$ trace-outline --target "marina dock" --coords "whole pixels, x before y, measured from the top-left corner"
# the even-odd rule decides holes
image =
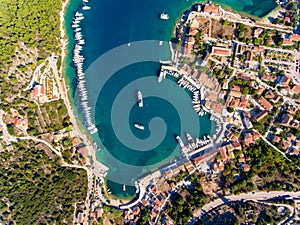
[[[84,56],[80,54],[83,48],[82,45],[86,44],[85,43],[82,32],[81,33],[80,23],[84,18],[84,14],[77,11],[76,11],[71,25],[73,29],[74,33],[74,37],[75,43],[73,53],[73,63],[76,69],[77,81],[77,87],[78,93],[80,97],[80,107],[81,107],[86,127],[91,134],[95,134],[98,130],[94,123],[93,123],[90,110],[91,110],[91,107],[89,106],[87,92],[85,85],[85,74],[83,71]]]

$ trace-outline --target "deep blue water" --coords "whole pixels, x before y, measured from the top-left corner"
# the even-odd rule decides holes
[[[85,57],[86,81],[89,97],[89,101],[92,106],[95,122],[100,132],[92,137],[103,149],[97,153],[98,159],[110,167],[108,178],[113,181],[108,183],[113,194],[120,196],[130,195],[133,189],[122,192],[121,184],[128,184],[143,173],[150,171],[172,160],[181,154],[174,137],[180,134],[184,141],[185,132],[189,132],[194,136],[200,137],[205,134],[210,134],[212,129],[207,116],[199,118],[193,110],[190,101],[190,97],[187,92],[177,86],[176,82],[167,79],[158,85],[156,78],[159,68],[158,59],[169,59],[168,45],[165,41],[162,47],[158,45],[158,40],[169,41],[172,37],[172,32],[176,22],[184,10],[188,9],[197,1],[173,0],[163,0],[125,1],[117,0],[113,2],[105,0],[90,0],[91,10],[83,11],[85,18],[81,23],[83,34],[86,42],[83,53]],[[217,2],[226,5],[234,10],[241,11],[257,16],[264,15],[276,7],[275,0],[218,0]],[[71,0],[66,16],[67,34],[72,37],[73,33],[70,25],[74,12],[83,2]],[[73,94],[76,88],[76,81],[74,69],[71,62],[71,55],[70,53],[66,64],[67,77]],[[136,103],[136,90],[142,90],[144,97],[144,108],[139,108]],[[167,12],[171,18],[167,21],[159,20],[159,14],[163,11]],[[145,125],[145,131],[140,131],[132,126],[137,122]],[[82,117],[78,106],[74,100],[78,118]],[[69,43],[69,49],[71,53],[74,42],[70,38]],[[141,42],[136,45],[133,41],[156,40],[152,42]],[[127,47],[128,42],[133,44]]]

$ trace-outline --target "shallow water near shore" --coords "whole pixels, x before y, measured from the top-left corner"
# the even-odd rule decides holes
[[[167,162],[180,153],[174,136],[186,132],[200,136],[211,133],[211,123],[207,116],[198,119],[201,128],[184,124],[178,123],[179,117],[187,121],[193,122],[196,116],[185,91],[178,87],[176,83],[172,84],[168,83],[158,86],[155,76],[158,76],[159,62],[144,62],[131,65],[118,71],[103,88],[99,96],[93,96],[98,98],[95,110],[96,124],[102,133],[94,139],[100,139],[107,151],[97,151],[98,160],[110,167],[108,158],[113,156],[123,163],[134,165],[154,165],[152,169],[160,166],[159,162]],[[183,11],[190,8],[197,1],[171,0],[158,1],[154,0],[136,1],[125,1],[117,0],[113,2],[102,0],[90,0],[91,10],[83,11],[85,18],[81,23],[83,36],[86,42],[83,53],[85,58],[85,70],[100,56],[106,52],[119,46],[131,42],[145,40],[158,40],[169,41],[176,22],[181,16]],[[145,94],[160,86],[162,95],[159,99],[152,95],[144,99],[145,106],[141,111],[133,104],[127,119],[131,134],[120,126],[121,134],[128,138],[133,135],[142,140],[151,137],[155,131],[159,133],[165,123],[167,128],[164,139],[159,146],[149,146],[154,142],[159,141],[159,135],[154,136],[148,147],[153,147],[151,151],[138,152],[125,146],[116,135],[111,124],[111,109],[118,94],[133,81],[147,78],[147,83],[141,82],[138,86],[134,86],[122,95],[123,105],[115,116],[122,117],[122,110],[135,101],[136,90],[142,89]],[[223,4],[237,11],[242,11],[257,16],[265,15],[277,6],[274,0],[220,0],[212,2]],[[74,68],[71,61],[74,41],[72,40],[73,32],[70,25],[75,11],[80,8],[81,1],[72,0],[66,12],[66,28],[69,39],[68,49],[69,53],[66,62],[66,73],[72,97],[76,88],[76,77]],[[113,195],[126,197],[134,194],[134,188],[126,188],[126,191],[122,191],[122,184],[125,180],[118,182],[107,182]],[[88,76],[86,85],[89,94],[97,93],[95,83],[100,82],[100,78]],[[131,126],[137,119],[146,126],[145,132],[139,132]],[[164,11],[169,14],[170,19],[166,21],[159,19],[159,14]],[[173,105],[163,100],[174,95],[178,104]],[[79,106],[75,105],[74,110],[83,125],[82,116]],[[162,118],[163,121],[151,123],[152,131],[147,126],[153,117]],[[122,171],[112,168],[110,172],[122,176]],[[163,49],[157,52],[157,58],[165,57]],[[146,171],[142,170],[132,178],[136,178]],[[128,179],[134,175],[129,173]]]

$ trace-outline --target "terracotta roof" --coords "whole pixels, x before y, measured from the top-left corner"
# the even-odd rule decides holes
[[[264,50],[264,46],[254,46],[253,49],[253,51],[263,51]]]
[[[282,46],[283,45],[293,45],[293,42],[292,41],[288,39],[284,39],[283,42]]]
[[[228,160],[228,157],[227,152],[225,147],[220,147],[222,148],[219,148],[222,159],[226,161]]]
[[[291,91],[298,94],[300,93],[300,85],[296,85],[298,86],[294,86]]]
[[[239,108],[246,108],[248,104],[248,99],[244,98],[241,98],[240,105],[239,103]]]
[[[76,150],[84,157],[88,156],[88,152],[86,148],[87,147],[81,147]]]
[[[238,142],[234,142],[233,145],[234,148],[237,149],[241,148],[241,144]]]
[[[268,73],[264,73],[262,77],[261,78],[262,80],[269,81],[275,81],[276,79],[276,77],[271,75]]]
[[[272,91],[273,90],[270,90],[266,93],[265,97],[271,99],[272,99],[276,96],[275,95]]]
[[[243,169],[244,172],[248,172],[250,169],[250,165],[248,164],[244,164]]]
[[[184,54],[187,55],[191,54],[192,48],[193,50],[193,45],[190,43],[185,43],[184,48]]]
[[[271,111],[273,107],[271,103],[270,103],[262,96],[261,96],[258,101],[262,106],[262,108],[263,106],[266,110]]]
[[[189,30],[189,35],[194,35],[198,33],[198,29],[194,27],[190,27]]]
[[[204,157],[200,156],[193,159],[193,160],[196,166],[202,163],[203,158]]]
[[[298,34],[293,34],[290,36],[290,40],[293,41],[299,41],[300,39],[300,35]]]
[[[281,140],[281,139],[277,134],[276,137],[275,135],[273,140],[275,143],[279,143]]]
[[[285,22],[290,22],[290,17],[286,16],[284,19]]]
[[[230,56],[231,54],[231,49],[229,49],[218,47],[213,47],[212,50],[212,54],[223,56]]]
[[[219,12],[217,7],[213,5],[208,5],[207,3],[204,7],[203,12],[210,13],[218,14],[218,12]]]
[[[231,90],[234,91],[240,92],[241,91],[241,87],[237,85],[233,85]]]
[[[282,82],[280,83],[286,86],[288,86],[289,82],[290,82],[291,78],[287,76],[284,76]]]
[[[234,97],[239,98],[243,95],[242,94],[241,92],[232,90],[229,94],[230,95]]]
[[[282,147],[284,150],[288,149],[288,148],[291,144],[291,143],[285,140],[283,140],[282,143]]]
[[[14,121],[14,125],[16,126],[20,126],[22,124],[22,120],[19,118],[15,118]]]
[[[292,119],[292,115],[291,117],[290,115],[286,113],[287,114],[284,114],[282,118],[283,118],[281,122],[282,124],[288,126]]]

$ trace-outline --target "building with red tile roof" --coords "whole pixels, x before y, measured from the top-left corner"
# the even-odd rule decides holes
[[[223,147],[219,148],[220,153],[223,161],[227,161],[228,159],[228,157],[226,147]]]
[[[285,39],[284,38],[283,43],[282,45],[286,46],[290,46],[294,44],[291,40],[287,39]]]
[[[241,92],[241,87],[237,85],[233,85],[231,91],[240,92]]]
[[[249,144],[254,144],[260,137],[259,133],[258,133],[254,131],[253,131],[249,133],[245,133],[244,136],[244,138],[243,143],[244,141],[245,145],[249,147],[251,145]]]
[[[271,99],[275,98],[275,95],[272,90],[271,90],[267,91],[267,93],[265,95],[266,98]]]
[[[281,123],[283,126],[289,126],[291,121],[293,118],[292,116],[287,113],[283,114],[282,118]]]
[[[261,78],[262,80],[267,81],[275,81],[277,79],[276,76],[271,75],[268,73],[264,73],[262,77]]]
[[[289,85],[291,78],[285,75],[282,80],[281,83],[282,85],[287,86]]]
[[[253,51],[264,51],[264,46],[254,46],[253,49]]]
[[[24,122],[21,118],[17,117],[16,117],[13,122],[14,126],[19,129],[22,129],[24,125]]]
[[[204,160],[202,156],[199,156],[195,158],[194,157],[193,161],[196,166],[200,165],[203,161]]]
[[[293,34],[290,36],[290,40],[293,41],[300,41],[300,35],[298,34]]]
[[[275,143],[279,143],[281,140],[281,138],[277,135],[275,135],[273,139],[273,140]]]
[[[240,142],[234,142],[233,145],[234,149],[238,149],[236,150],[241,149],[241,145]]]
[[[243,171],[246,172],[250,171],[250,165],[248,164],[244,164],[243,167]]]
[[[83,156],[81,157],[85,157],[88,156],[88,152],[85,146],[78,148],[77,151],[78,152]]]
[[[298,156],[300,152],[299,149],[298,149],[294,147],[293,146],[290,152],[291,155],[297,155]]]
[[[223,56],[230,56],[231,54],[231,49],[219,47],[214,47],[216,46],[212,47],[212,55]]]
[[[189,174],[193,173],[195,171],[195,167],[193,165],[191,161],[188,161],[188,162],[184,164],[184,166]]]
[[[45,94],[45,89],[44,85],[38,85],[40,84],[36,85],[35,85],[31,91],[31,93],[30,93],[32,98],[37,97],[38,97]]]
[[[273,107],[271,103],[269,103],[262,95],[258,100],[258,102],[262,107],[268,111],[271,111]]]
[[[299,109],[298,106],[293,105],[289,105],[287,108],[287,112],[290,114],[295,115]]]
[[[149,206],[150,203],[146,200],[144,198],[141,203],[143,204],[141,205],[148,206]]]
[[[251,119],[255,122],[258,122],[268,115],[268,111],[266,110],[264,110],[260,112]]]
[[[188,35],[194,36],[195,35],[198,33],[198,29],[195,27],[190,27],[189,30]]]
[[[287,140],[290,142],[296,137],[291,133],[289,133],[285,136],[287,136]]]
[[[195,43],[195,38],[191,36],[189,38],[188,36],[186,43],[185,41],[184,50],[184,54],[186,55],[190,55],[192,51],[194,43]]]
[[[290,21],[290,17],[288,16],[287,15],[284,19],[284,21],[289,23]]]
[[[214,14],[218,15],[219,13],[219,9],[214,5],[212,5],[206,4],[203,9],[204,14],[205,13]]]
[[[282,143],[282,149],[286,150],[287,149],[288,149],[291,144],[291,143],[285,140],[283,140]]]
[[[300,85],[297,85],[293,87],[291,91],[292,92],[296,94],[299,94],[300,92]]]

